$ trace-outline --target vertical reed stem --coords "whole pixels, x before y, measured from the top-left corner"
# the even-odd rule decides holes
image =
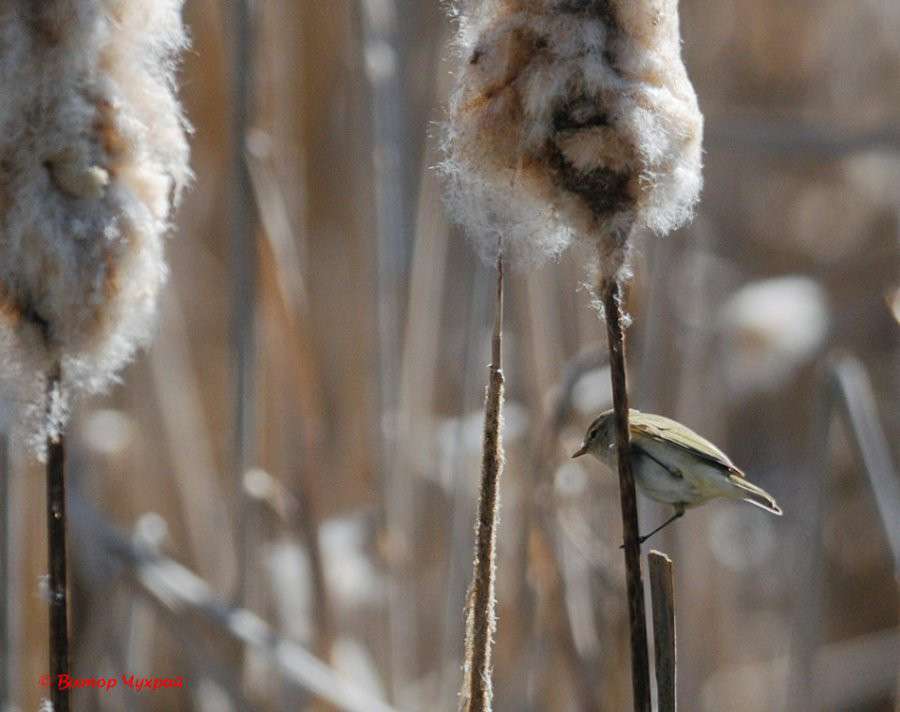
[[[257,274],[256,217],[252,200],[252,184],[246,160],[246,136],[251,115],[253,76],[253,32],[250,0],[237,0],[233,4],[232,147],[232,186],[230,224],[232,287],[232,333],[234,360],[234,419],[232,472],[237,504],[237,544],[238,576],[236,598],[240,604],[245,604],[248,585],[248,572],[251,566],[247,503],[243,488],[244,475],[256,461],[256,406],[255,399]]]
[[[47,507],[49,586],[49,621],[50,681],[51,701],[55,712],[69,712],[69,694],[67,689],[60,689],[59,683],[60,675],[69,674],[69,649],[67,611],[66,511],[65,492],[65,455],[63,434],[54,439],[48,436],[47,483]],[[51,405],[60,380],[60,366],[56,364],[48,381],[48,401]]]
[[[468,604],[467,618],[465,679],[462,706],[465,712],[487,712],[491,709],[492,691],[492,670],[491,663],[493,639],[496,628],[495,608],[496,534],[499,505],[499,484],[503,463],[503,452],[501,438],[501,415],[504,379],[502,370],[503,268],[502,251],[497,257],[497,298],[489,381],[486,394],[481,487],[476,532],[474,571]]]
[[[629,410],[626,374],[625,345],[621,309],[621,288],[616,277],[600,278],[598,289],[606,315],[614,410],[617,433],[616,441],[624,540],[632,665],[632,677],[635,712],[651,712],[650,682],[644,597],[640,558],[638,519],[635,486],[630,457]]]
[[[677,663],[673,568],[671,559],[657,551],[651,551],[648,556],[653,620],[657,686],[658,712],[676,712],[676,667]]]

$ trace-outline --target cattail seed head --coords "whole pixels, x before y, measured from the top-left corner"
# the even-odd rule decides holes
[[[461,9],[458,49],[463,61],[447,125],[445,173],[450,177],[449,204],[487,257],[502,234],[505,254],[531,262],[556,255],[575,238],[601,243],[601,252],[617,272],[624,261],[625,241],[633,226],[665,234],[690,218],[701,187],[702,116],[681,58],[677,0],[484,0]]]
[[[182,0],[51,0],[41,3],[10,1],[0,18],[0,379],[12,399],[30,404],[30,429],[37,443],[63,424],[69,392],[76,390],[94,392],[106,387],[149,335],[158,292],[166,276],[162,242],[170,223],[170,211],[190,177],[185,120],[176,96],[174,79],[177,56],[187,43],[180,15]],[[45,376],[59,362],[62,368],[60,387],[47,402]]]

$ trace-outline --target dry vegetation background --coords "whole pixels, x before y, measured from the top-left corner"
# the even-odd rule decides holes
[[[185,13],[194,41],[184,67],[182,94],[192,123],[195,184],[180,210],[177,236],[167,244],[171,274],[155,346],[128,369],[123,386],[78,408],[69,437],[74,654],[77,675],[184,676],[184,692],[75,694],[80,710],[296,710],[322,704],[308,689],[319,674],[333,694],[350,694],[301,651],[310,651],[366,693],[359,708],[454,710],[460,681],[464,594],[469,579],[494,278],[444,216],[434,165],[452,66],[445,47],[451,28],[438,2],[272,0],[255,4],[252,61],[244,65],[253,93],[246,150],[251,189],[242,192],[232,162],[234,3],[188,0]],[[629,300],[632,403],[677,418],[722,445],[786,510],[781,520],[725,501],[694,511],[654,542],[675,559],[679,634],[679,698],[685,711],[818,710],[884,712],[899,710],[898,482],[878,445],[898,461],[900,165],[900,3],[888,0],[681,0],[686,61],[707,119],[706,190],[694,225],[662,241],[642,241]],[[496,687],[497,710],[626,710],[630,693],[617,483],[601,466],[568,461],[593,414],[610,406],[602,326],[590,308],[583,267],[570,255],[552,266],[508,279],[506,332],[507,466],[502,487]],[[13,442],[8,497],[10,568],[4,588],[11,626],[3,642],[3,677],[19,710],[37,709],[46,662],[46,607],[37,590],[46,567],[43,476]],[[835,382],[848,384],[866,445],[861,452],[843,418],[823,427],[821,413]],[[256,337],[244,360],[244,447],[237,447],[235,331]],[[230,236],[245,205],[259,271],[237,269]],[[176,567],[133,556],[153,548],[205,579],[208,591]],[[668,513],[643,501],[642,528]],[[244,606],[264,620],[227,614],[224,603]],[[866,398],[855,365],[862,364],[875,398]]]

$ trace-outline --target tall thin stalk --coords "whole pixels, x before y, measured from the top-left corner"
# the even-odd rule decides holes
[[[626,372],[625,342],[622,321],[621,300],[621,286],[617,276],[601,276],[598,285],[598,292],[604,308],[606,318],[613,398],[617,434],[616,442],[624,541],[631,647],[634,708],[636,712],[651,712],[650,678],[644,596],[640,557],[638,518],[635,485],[630,456],[629,409]],[[605,255],[601,252],[601,265]]]
[[[47,475],[47,496],[46,500],[48,535],[49,589],[49,649],[51,701],[55,712],[69,712],[69,689],[60,689],[59,683],[60,675],[69,673],[69,647],[67,613],[66,505],[65,496],[65,451],[63,434],[56,437],[48,436]],[[60,368],[57,363],[48,380],[48,408],[52,407],[60,379]]]
[[[485,712],[491,710],[492,690],[492,669],[491,665],[493,638],[496,628],[495,606],[496,544],[499,503],[499,483],[503,465],[503,451],[501,437],[504,376],[502,371],[503,269],[502,250],[497,256],[497,296],[495,320],[492,341],[492,356],[485,405],[485,412],[481,483],[476,534],[473,580],[468,599],[466,645],[465,679],[461,706],[464,712]]]
[[[256,413],[255,402],[257,273],[256,220],[252,198],[252,184],[246,159],[245,142],[251,115],[253,75],[253,33],[251,7],[249,0],[239,0],[233,4],[233,25],[232,184],[231,231],[232,309],[232,335],[234,355],[234,421],[232,474],[238,505],[237,539],[238,559],[237,601],[243,603],[247,594],[247,573],[250,567],[250,556],[247,526],[247,506],[243,492],[243,476],[255,463]]]
[[[401,69],[403,33],[399,32],[401,5],[393,0],[364,0],[361,4],[364,14],[363,26],[367,75],[371,88],[373,130],[373,164],[375,185],[377,333],[378,417],[380,438],[376,456],[384,494],[383,524],[395,545],[391,547],[390,560],[389,621],[390,683],[395,701],[401,706],[415,671],[416,603],[419,594],[415,575],[411,575],[416,535],[417,490],[408,456],[398,444],[415,441],[404,418],[402,348],[404,337],[402,292],[398,287],[407,283],[411,237],[410,212],[405,187],[414,140],[408,134],[407,110]],[[373,57],[384,57],[386,52],[391,61],[375,61]]]

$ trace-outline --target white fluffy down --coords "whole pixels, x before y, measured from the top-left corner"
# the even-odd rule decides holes
[[[461,9],[457,45],[462,64],[447,123],[445,172],[449,177],[449,206],[487,258],[493,256],[499,235],[511,257],[528,262],[555,256],[575,238],[599,241],[628,232],[632,225],[665,234],[689,219],[701,188],[702,116],[681,58],[677,0],[485,0]]]
[[[74,391],[96,392],[108,385],[150,334],[158,292],[166,277],[162,241],[169,227],[170,210],[190,176],[185,122],[175,91],[176,60],[187,42],[181,19],[182,0],[57,0],[47,3],[12,3],[0,17],[0,380],[8,396],[18,403],[34,442],[40,444],[64,425],[69,395]],[[56,361],[62,363],[62,386],[48,400],[45,376]]]

